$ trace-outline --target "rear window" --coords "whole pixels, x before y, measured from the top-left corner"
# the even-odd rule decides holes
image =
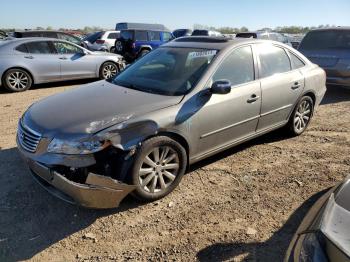
[[[133,40],[133,31],[121,31],[120,35],[120,39],[121,38],[124,40]]]
[[[259,55],[261,67],[261,77],[267,77],[271,76],[275,74],[286,72],[291,70],[291,64],[286,52],[282,48],[274,46],[275,45],[265,44],[260,44],[256,46],[260,47],[259,48]]]
[[[28,50],[29,53],[36,54],[48,54],[52,53],[49,45],[48,42],[44,41],[40,42],[30,42],[26,44],[26,46]]]
[[[317,31],[309,32],[304,38],[299,47],[299,49],[307,50],[328,49],[350,49],[350,30],[326,30],[322,31]]]
[[[150,31],[149,34],[150,41],[160,41],[160,32],[158,31]]]
[[[108,37],[106,38],[111,39],[117,39],[119,37],[119,33],[109,33]]]
[[[135,31],[135,41],[146,41],[148,40],[148,36],[147,31]]]

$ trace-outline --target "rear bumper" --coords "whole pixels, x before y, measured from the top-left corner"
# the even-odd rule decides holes
[[[51,168],[24,156],[25,155],[21,154],[23,158],[28,165],[36,181],[45,189],[53,195],[69,203],[79,205],[88,208],[104,209],[117,207],[122,200],[132,191],[135,189],[135,186],[122,183],[109,177],[98,175],[93,173],[89,173],[84,184],[78,183],[67,179],[64,175],[59,173]]]

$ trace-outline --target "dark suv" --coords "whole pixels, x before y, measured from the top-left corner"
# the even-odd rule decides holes
[[[310,31],[303,39],[299,46],[298,50],[311,60],[313,63],[317,64],[325,70],[327,75],[327,84],[340,85],[346,87],[350,87],[350,27],[337,27],[335,28],[319,29]]]
[[[17,31],[13,33],[13,37],[18,38],[38,37],[53,38],[65,40],[73,43],[79,45],[81,44],[81,39],[71,34],[65,32],[48,30],[31,30],[29,31]]]
[[[129,29],[127,30],[122,30],[120,33],[120,37],[116,40],[115,45],[115,52],[123,56],[129,62],[137,58],[141,57],[165,43],[171,41],[174,37],[171,32],[164,30],[147,30]]]

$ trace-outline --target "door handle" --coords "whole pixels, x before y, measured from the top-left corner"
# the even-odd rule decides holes
[[[59,59],[63,60],[67,60],[67,58],[65,57],[60,57]]]
[[[30,55],[28,56],[24,56],[25,58],[30,59],[34,59],[34,57]]]
[[[293,90],[297,89],[301,86],[299,82],[295,82],[291,87],[292,91]]]
[[[252,94],[251,96],[247,101],[247,103],[252,103],[256,101],[261,97],[256,95],[257,94]]]

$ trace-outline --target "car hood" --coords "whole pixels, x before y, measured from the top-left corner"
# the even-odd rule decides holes
[[[120,55],[108,52],[98,51],[89,51],[93,54],[91,55],[98,56],[102,56],[111,57],[122,58],[122,56]]]
[[[182,96],[163,96],[139,91],[112,84],[104,80],[93,83],[56,95],[51,96],[32,105],[25,114],[22,120],[23,125],[28,127],[46,137],[53,137],[69,139],[77,137],[84,137],[88,134],[92,134],[114,125],[120,123],[137,116],[177,104],[182,100]]]

